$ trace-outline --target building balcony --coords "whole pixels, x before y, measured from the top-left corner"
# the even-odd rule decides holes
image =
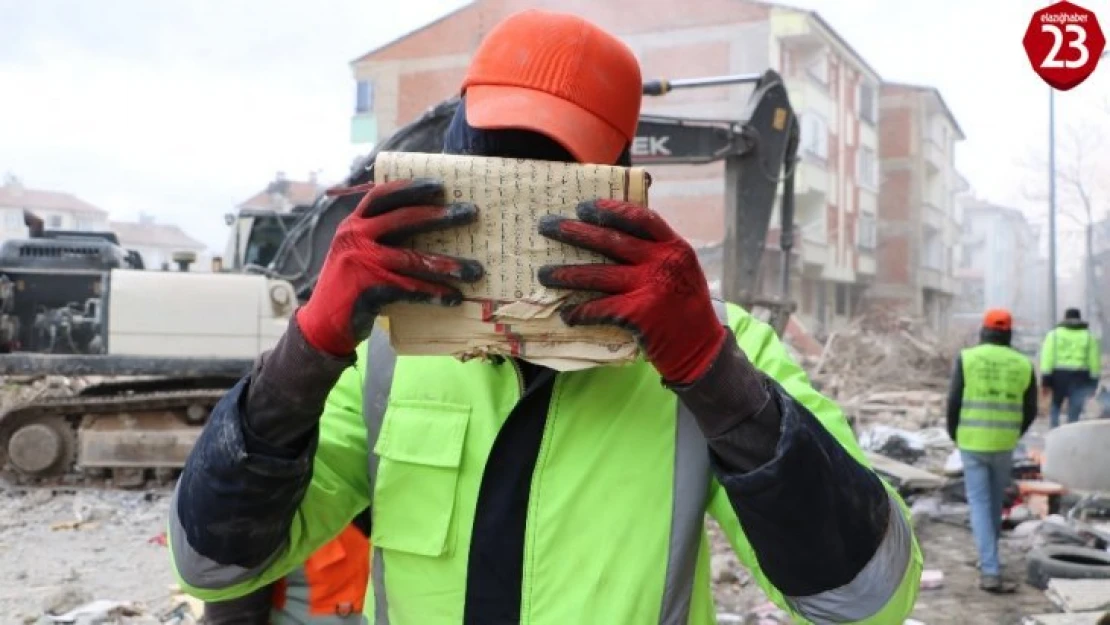
[[[945,212],[932,201],[927,199],[922,208],[922,221],[926,224],[942,232],[946,232],[949,221]]]
[[[930,139],[926,139],[923,143],[924,153],[924,159],[927,171],[929,175],[937,175],[947,170],[950,166],[946,157],[940,145]]]
[[[796,202],[800,196],[819,196],[822,202],[827,193],[829,188],[831,174],[824,165],[814,160],[810,157],[804,157],[799,162],[795,174],[795,194]]]
[[[940,292],[942,283],[942,276],[939,270],[923,267],[918,268],[918,280],[919,284],[922,289],[929,289]]]
[[[858,263],[857,268],[859,274],[865,275],[870,277],[875,275],[877,271],[877,266],[876,259],[874,255],[874,250],[859,248],[857,251]]]
[[[960,287],[958,282],[953,276],[947,275],[940,270],[926,267],[921,267],[918,271],[918,280],[920,288],[927,289],[950,295],[956,295]]]
[[[801,258],[803,265],[811,265],[821,267],[827,264],[829,256],[827,246],[824,242],[815,242],[806,238],[802,240],[801,249]]]
[[[376,118],[372,110],[362,113],[358,113],[352,116],[351,121],[350,141],[354,144],[376,144],[378,141],[378,126]]]
[[[772,26],[773,34],[789,47],[796,50],[813,50],[827,45],[826,36],[816,27],[808,14],[802,12],[786,11],[776,11],[772,20]]]

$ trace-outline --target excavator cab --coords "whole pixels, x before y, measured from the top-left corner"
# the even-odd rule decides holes
[[[225,222],[229,227],[229,234],[222,262],[221,270],[236,272],[256,271],[268,267],[275,257],[283,242],[289,235],[290,229],[303,215],[299,212],[281,212],[273,210],[251,209],[241,209],[236,213],[225,214]]]

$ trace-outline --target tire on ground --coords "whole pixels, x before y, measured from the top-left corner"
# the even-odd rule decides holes
[[[1029,552],[1027,556],[1027,583],[1039,589],[1046,589],[1051,578],[1074,579],[1110,579],[1110,553],[1085,547],[1062,545],[1049,545]]]

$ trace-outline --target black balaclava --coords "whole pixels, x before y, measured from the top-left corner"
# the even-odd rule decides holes
[[[529,159],[568,162],[576,162],[575,158],[561,145],[547,136],[532,131],[513,129],[490,130],[474,128],[466,121],[465,107],[466,101],[463,97],[445,134],[443,153],[449,154]],[[626,146],[614,165],[627,167],[631,166],[630,146]]]
[[[980,328],[980,339],[981,343],[995,344],[997,345],[1010,346],[1012,338],[1012,330],[1002,330],[991,328]]]

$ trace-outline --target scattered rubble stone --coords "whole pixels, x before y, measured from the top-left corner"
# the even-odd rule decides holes
[[[66,584],[46,596],[43,602],[43,612],[48,615],[61,615],[93,600],[93,595],[83,587]]]

